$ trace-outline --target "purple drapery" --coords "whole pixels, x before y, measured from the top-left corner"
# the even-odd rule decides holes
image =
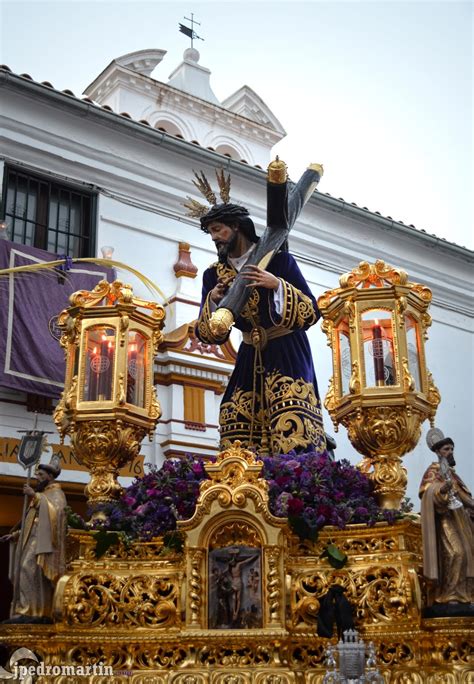
[[[58,282],[58,272],[49,269],[33,273],[12,274],[0,277],[0,385],[15,390],[57,398],[63,389],[65,366],[64,353],[59,343],[60,331],[56,324],[58,314],[69,305],[69,294],[81,289],[92,290],[101,279],[113,280],[113,270],[89,263],[72,264],[72,269],[64,273],[64,283]],[[0,269],[56,260],[57,256],[46,251],[0,239]]]

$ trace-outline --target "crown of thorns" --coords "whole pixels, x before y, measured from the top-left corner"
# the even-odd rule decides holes
[[[207,206],[194,199],[189,196],[185,197],[187,201],[182,204],[188,211],[186,215],[195,218],[201,218],[207,214],[211,209],[217,205],[217,200],[215,192],[212,189],[208,180],[203,172],[200,173],[193,171],[195,178],[192,182],[199,192],[204,196],[208,203]],[[227,174],[227,177],[222,169],[216,169],[216,176],[219,189],[219,194],[222,201],[225,205],[229,203],[231,180],[230,174]]]

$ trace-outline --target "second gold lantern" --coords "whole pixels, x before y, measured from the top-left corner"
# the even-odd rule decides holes
[[[317,302],[324,318],[323,329],[327,335],[333,358],[333,374],[325,401],[325,405],[336,427],[341,423],[347,428],[349,438],[354,447],[365,457],[361,465],[371,476],[381,505],[386,508],[398,508],[406,490],[406,472],[401,463],[401,456],[413,449],[419,440],[422,422],[426,419],[433,420],[441,397],[426,366],[424,343],[432,320],[427,311],[432,297],[428,288],[416,283],[409,283],[406,272],[391,267],[379,260],[374,264],[361,262],[359,267],[341,277],[339,288],[324,293]]]

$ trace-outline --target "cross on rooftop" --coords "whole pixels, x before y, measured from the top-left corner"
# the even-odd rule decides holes
[[[191,39],[191,48],[193,48],[193,39],[205,40],[197,35],[194,29],[194,25],[200,25],[200,23],[193,19],[195,14],[191,13],[191,18],[184,17],[185,20],[191,22],[191,28],[179,22],[179,30],[186,35]]]

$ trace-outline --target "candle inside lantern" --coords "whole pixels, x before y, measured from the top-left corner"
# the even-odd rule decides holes
[[[137,366],[136,368],[137,360],[137,350],[138,346],[136,343],[132,343],[129,345],[128,356],[128,362],[127,385],[127,403],[136,403],[135,394],[136,384]]]
[[[377,319],[375,319],[375,323],[372,327],[372,345],[374,365],[375,380],[376,386],[384,386],[385,383],[384,378],[384,355],[382,335],[382,329]]]
[[[90,358],[89,363],[89,381],[88,396],[85,398],[90,401],[94,401],[97,399],[98,383],[99,376],[97,351],[97,347],[98,346],[94,345]]]
[[[100,354],[97,365],[97,369],[99,374],[98,381],[98,394],[97,399],[100,401],[109,400],[111,397],[112,371],[113,363],[113,341],[109,339],[105,333],[101,334]]]

